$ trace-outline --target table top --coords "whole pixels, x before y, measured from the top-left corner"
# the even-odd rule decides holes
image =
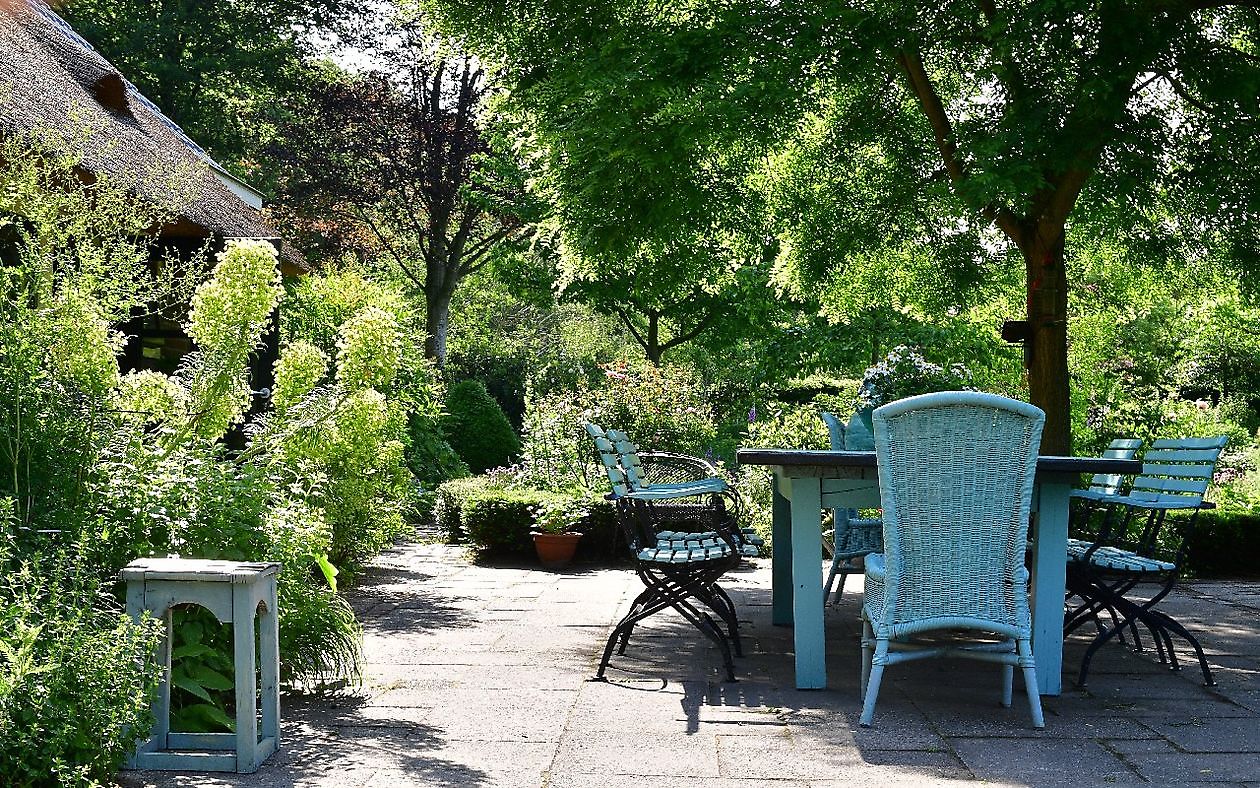
[[[740,448],[737,453],[737,460],[740,464],[774,466],[786,468],[799,467],[829,468],[850,467],[875,467],[877,463],[875,451],[841,451],[758,448]],[[1126,475],[1140,472],[1142,465],[1141,460],[1091,457],[1043,455],[1038,457],[1037,468],[1039,472],[1085,473]]]

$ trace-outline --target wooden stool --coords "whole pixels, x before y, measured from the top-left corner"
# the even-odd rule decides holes
[[[127,766],[138,769],[254,772],[279,746],[279,706],[278,683],[279,664],[276,576],[280,565],[273,563],[252,563],[170,558],[135,560],[122,570],[121,577],[127,584],[127,611],[137,621],[146,613],[165,621],[165,633],[157,655],[164,672],[153,706],[155,724],[148,740],[140,744]],[[170,731],[170,696],[172,625],[172,606],[191,603],[207,608],[222,623],[233,624],[236,713],[236,733],[194,733]],[[261,675],[261,690],[257,687],[254,636],[255,617],[259,620],[258,664]],[[257,695],[261,695],[261,731],[258,720]]]

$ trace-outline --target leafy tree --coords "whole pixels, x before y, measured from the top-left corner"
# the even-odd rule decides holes
[[[361,231],[355,244],[362,254],[380,253],[394,264],[426,306],[425,353],[441,365],[445,362],[451,299],[463,278],[485,266],[498,245],[523,237],[530,208],[522,199],[522,174],[511,155],[496,153],[482,113],[491,89],[479,64],[470,56],[444,54],[412,24],[395,29],[393,43],[378,52],[381,68],[352,75],[330,67],[316,72],[304,106],[281,129],[281,142],[271,150],[286,166],[281,182],[287,200],[300,213],[326,225],[328,218]]]
[[[632,248],[643,240],[723,222],[744,171],[731,163],[769,157],[823,119],[831,155],[817,183],[821,206],[836,205],[826,194],[856,195],[859,233],[834,234],[875,247],[912,243],[923,249],[954,249],[944,260],[964,287],[987,268],[1008,266],[1005,250],[1023,267],[1030,348],[1028,359],[1030,398],[1047,411],[1046,451],[1070,451],[1067,333],[1069,277],[1065,242],[1071,222],[1156,238],[1204,238],[1242,269],[1260,242],[1257,112],[1260,93],[1260,13],[1251,2],[1100,2],[895,4],[852,0],[803,5],[740,0],[664,6],[643,1],[610,5],[564,0],[528,4],[430,0],[428,8],[447,28],[464,30],[474,50],[498,62],[507,76],[514,106],[540,143],[570,242],[585,249]],[[826,252],[816,265],[862,263],[861,243]],[[829,228],[808,205],[797,228]],[[1172,208],[1170,225],[1154,222],[1153,202]]]
[[[242,176],[265,177],[256,158],[281,99],[297,91],[302,74],[300,64],[317,51],[317,34],[338,29],[353,18],[363,4],[357,0],[237,0],[230,2],[203,2],[199,0],[69,0],[60,10],[71,24],[167,115],[227,166]]]

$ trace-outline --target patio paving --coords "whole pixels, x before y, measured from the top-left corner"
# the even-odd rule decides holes
[[[851,785],[953,785],[970,781],[1013,786],[1179,784],[1190,782],[1260,786],[1260,583],[1196,583],[1179,589],[1165,604],[1197,633],[1208,651],[1220,686],[1206,689],[1192,660],[1179,674],[1118,646],[1105,647],[1094,661],[1088,690],[1070,689],[1045,701],[1047,728],[1033,730],[1017,684],[1014,707],[1000,708],[997,666],[936,660],[889,669],[872,729],[859,729],[857,604],[861,587],[851,579],[842,604],[828,609],[829,690],[797,691],[792,686],[791,630],[770,625],[770,561],[755,561],[723,582],[737,604],[745,634],[745,657],[736,661],[738,683],[721,683],[716,650],[673,614],[662,614],[639,627],[627,655],[615,659],[607,683],[590,682],[607,634],[642,586],[630,569],[584,567],[558,574],[524,566],[476,566],[455,547],[405,544],[381,557],[352,594],[365,629],[366,676],[359,692],[337,697],[284,697],[282,749],[254,775],[125,772],[125,786],[239,786],[247,788],[461,786],[544,788],[827,788]],[[1071,688],[1086,639],[1070,638],[1064,687]]]

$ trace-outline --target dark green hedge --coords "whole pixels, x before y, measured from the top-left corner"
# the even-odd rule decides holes
[[[451,481],[439,486],[434,517],[439,529],[448,542],[465,544],[480,552],[488,554],[534,556],[531,534],[533,524],[532,508],[542,503],[574,499],[581,496],[529,489],[508,489],[492,485],[483,476]],[[584,537],[579,544],[578,560],[610,560],[618,554],[619,538],[613,505],[600,498],[586,499],[590,511],[581,528]]]
[[[1227,578],[1260,577],[1260,513],[1235,510],[1210,510],[1200,512],[1196,526],[1190,534],[1187,546],[1186,567],[1188,575],[1204,578],[1212,577]]]
[[[473,473],[481,473],[488,469],[510,464],[519,454],[521,447],[518,439],[501,407],[490,395],[482,383],[475,380],[466,380],[453,384],[449,389],[446,402],[447,413],[442,420],[443,429],[450,445]]]

